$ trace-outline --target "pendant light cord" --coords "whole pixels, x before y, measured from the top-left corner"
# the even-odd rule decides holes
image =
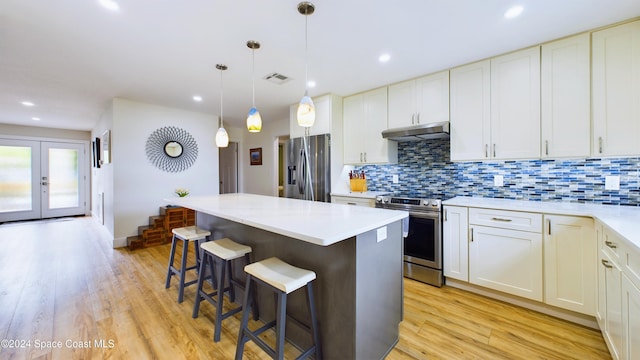
[[[305,95],[308,95],[308,17],[306,9],[305,12]]]
[[[221,103],[220,110],[220,126],[224,128],[223,123],[223,74],[222,76],[223,71],[221,68],[220,73],[220,105]]]
[[[255,48],[253,48],[252,51],[252,102],[254,109],[255,107]]]

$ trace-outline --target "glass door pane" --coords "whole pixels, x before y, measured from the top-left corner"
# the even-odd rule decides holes
[[[65,216],[78,215],[84,214],[84,176],[82,175],[84,170],[84,145],[75,143],[64,143],[42,142],[42,168],[41,172],[42,196],[42,218]]]
[[[40,218],[40,186],[39,182],[40,166],[40,143],[36,141],[0,139],[0,222],[33,219]]]

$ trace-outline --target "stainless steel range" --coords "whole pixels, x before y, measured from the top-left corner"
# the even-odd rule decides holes
[[[408,229],[404,229],[404,276],[439,287],[443,285],[442,260],[442,240],[441,199],[429,199],[395,196],[377,196],[376,201],[376,207],[381,208],[409,211]]]

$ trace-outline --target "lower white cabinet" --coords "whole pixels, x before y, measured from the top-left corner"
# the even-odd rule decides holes
[[[625,314],[622,325],[624,330],[625,344],[624,352],[627,359],[640,359],[640,289],[633,284],[626,276],[622,276],[622,313]]]
[[[593,219],[583,217],[552,215],[544,215],[545,224],[544,247],[544,267],[545,303],[595,317],[596,307],[596,292],[597,248],[594,230]]]
[[[469,281],[474,284],[511,294],[539,301],[543,301],[542,266],[542,237],[540,232],[536,233],[499,228],[471,225],[470,230],[469,255]]]
[[[350,196],[332,195],[331,198],[331,202],[334,203],[350,205],[370,207],[375,207],[375,198],[354,197]]]
[[[610,351],[613,359],[625,359],[624,355],[620,352],[623,350],[622,301],[622,292],[621,285],[622,275],[620,267],[602,250],[600,252],[600,261],[603,268],[603,276],[599,279],[604,282],[599,284],[599,289],[604,292],[605,303],[604,312],[604,327],[600,326]]]
[[[468,209],[465,207],[449,206],[445,206],[443,210],[443,273],[445,277],[452,278],[463,281],[469,281],[468,260]]]

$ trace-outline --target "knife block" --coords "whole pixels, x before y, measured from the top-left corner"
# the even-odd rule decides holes
[[[366,192],[367,188],[366,179],[350,179],[350,186],[351,192]]]

